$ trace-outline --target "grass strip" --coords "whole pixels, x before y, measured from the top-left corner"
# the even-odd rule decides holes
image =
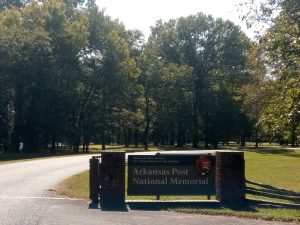
[[[233,216],[243,218],[260,219],[273,221],[292,222],[300,222],[300,213],[299,209],[286,208],[284,207],[278,208],[274,208],[271,206],[265,206],[258,204],[254,203],[250,203],[248,206],[240,208],[221,207],[219,208],[176,208],[170,209],[177,212],[192,214],[215,215]]]

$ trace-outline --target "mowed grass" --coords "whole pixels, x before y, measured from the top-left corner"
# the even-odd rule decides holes
[[[300,204],[300,150],[284,150],[260,149],[262,150],[249,151],[245,152],[246,168],[246,173],[248,198],[262,199],[276,201]]]
[[[62,182],[58,185],[56,190],[59,194],[70,197],[77,198],[81,198],[88,199],[89,197],[89,171],[85,171],[85,172],[78,174],[74,176],[70,177]]]
[[[176,209],[173,211],[191,214],[217,215],[232,216],[243,218],[259,219],[276,221],[291,222],[300,222],[299,209],[283,208],[274,208],[260,205],[253,203],[246,206],[242,208],[231,208],[227,207],[211,208],[182,208]]]
[[[241,217],[266,219],[267,220],[275,220],[300,222],[300,150],[283,149],[278,147],[265,146],[258,149],[250,148],[244,149],[246,166],[247,194],[247,198],[268,201],[263,203],[259,203],[251,201],[244,207],[237,208],[227,207],[204,208],[200,207],[182,208],[174,208],[171,210],[188,213],[193,213],[216,215],[231,215]],[[70,178],[61,183],[57,191],[61,194],[72,197],[81,198],[89,198],[89,176],[88,171],[86,171]],[[155,200],[157,196],[125,196],[129,200],[136,199]],[[185,199],[187,196],[162,196],[161,200]],[[188,199],[207,199],[206,195],[198,197],[193,196]],[[292,205],[280,204],[276,204],[271,202],[288,203]],[[213,195],[211,199],[215,199]]]

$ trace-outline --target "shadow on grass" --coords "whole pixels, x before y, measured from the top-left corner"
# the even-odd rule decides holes
[[[132,210],[148,210],[153,211],[168,210],[187,213],[196,213],[214,215],[226,215],[228,214],[223,211],[226,210],[232,211],[229,215],[236,215],[233,213],[257,213],[259,207],[266,207],[266,202],[263,203],[250,200],[247,200],[244,205],[240,205],[236,206],[231,204],[223,205],[219,203],[127,203],[128,207]],[[279,208],[275,206],[267,206],[267,207],[272,208],[270,207]]]
[[[161,201],[159,202],[153,201],[133,202],[129,202],[131,201],[127,202],[127,206],[132,210],[146,210],[155,211],[172,209],[185,208],[204,208],[209,209],[207,208],[213,209],[217,209],[221,207],[220,203],[215,201],[211,202],[175,202]]]
[[[247,185],[248,184],[254,185],[254,187],[248,187],[246,188],[246,192],[247,194],[251,194],[258,197],[267,197],[271,199],[273,201],[283,200],[287,200],[293,203],[298,204],[300,209],[300,193],[283,189],[278,188],[270,185],[262,184],[256,182],[250,181],[246,181]]]

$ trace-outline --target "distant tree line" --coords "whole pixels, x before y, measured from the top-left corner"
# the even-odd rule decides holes
[[[190,143],[195,149],[201,146],[217,148],[220,142],[238,141],[244,147],[247,140],[254,140],[257,144],[262,139],[295,145],[299,142],[300,128],[300,81],[299,77],[300,45],[299,3],[295,0],[277,1],[276,9],[280,8],[280,13],[273,18],[272,24],[265,34],[260,37],[259,42],[252,41],[232,22],[214,18],[201,13],[164,22],[159,20],[151,29],[151,35],[146,43],[140,30],[126,30],[124,25],[117,20],[113,20],[97,7],[93,0],[85,2],[78,0],[56,0],[34,1],[8,0],[0,3],[0,151],[6,153],[35,153],[45,150],[56,152],[58,147],[64,145],[76,152],[88,152],[90,143],[101,143],[104,150],[107,143],[124,144],[125,147],[143,145],[147,151],[149,143],[156,145],[176,145],[178,148]],[[249,23],[257,20],[249,13],[245,18]],[[275,1],[269,1],[265,6],[272,7]],[[261,18],[267,14],[263,10]]]

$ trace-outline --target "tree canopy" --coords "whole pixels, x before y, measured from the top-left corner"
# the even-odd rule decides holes
[[[261,20],[270,24],[266,32],[261,33],[257,42],[249,39],[242,31],[240,27],[231,22],[200,13],[163,22],[159,19],[151,28],[149,39],[146,43],[140,30],[128,30],[118,20],[114,20],[96,6],[95,1],[67,0],[47,0],[45,1],[0,1],[0,152],[34,153],[46,150],[54,152],[59,148],[71,149],[75,152],[88,152],[90,143],[101,143],[103,150],[109,144],[114,143],[137,146],[142,143],[147,150],[149,145],[175,145],[180,148],[190,143],[195,149],[201,146],[217,148],[220,142],[227,143],[231,141],[240,142],[243,147],[247,140],[254,141],[258,144],[260,140],[277,141],[283,144],[288,143],[294,146],[299,143],[300,127],[300,86],[299,71],[300,27],[299,20],[300,6],[297,0],[266,0],[258,12],[251,1],[245,3],[250,7],[245,17],[249,25]]]

